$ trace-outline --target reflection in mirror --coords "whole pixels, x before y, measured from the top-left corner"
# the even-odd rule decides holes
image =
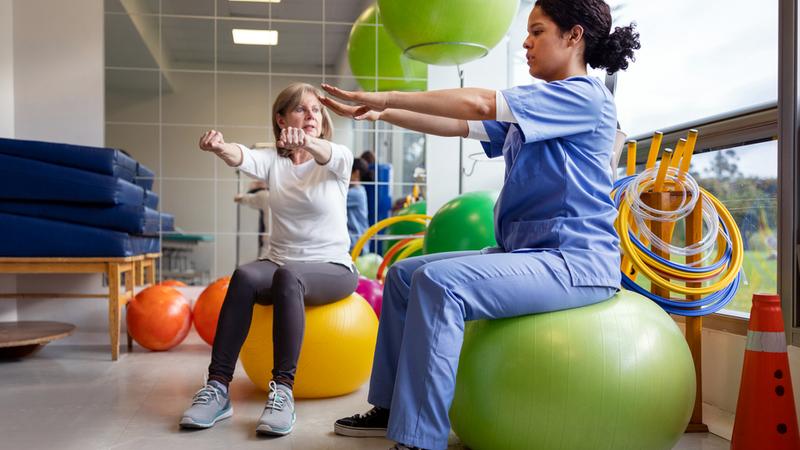
[[[108,14],[105,17],[105,66],[116,67],[149,68],[159,68],[158,60],[159,50],[158,35],[159,17],[147,15]]]
[[[200,134],[209,129],[222,130],[227,141],[252,146],[257,143],[273,143],[271,107],[277,93],[292,82],[303,81],[318,87],[324,81],[349,90],[359,89],[348,63],[347,48],[352,24],[366,6],[362,0],[295,0],[278,3],[250,3],[225,0],[105,0],[106,81],[106,145],[124,149],[156,173],[155,189],[161,198],[159,210],[175,215],[176,227],[188,237],[185,243],[163,235],[164,249],[172,259],[162,269],[164,275],[180,278],[176,271],[186,270],[186,279],[199,284],[233,272],[238,260],[245,263],[257,256],[257,212],[237,208],[231,198],[251,180],[237,177],[237,172],[212,155],[196,148]],[[425,192],[425,136],[396,128],[386,123],[359,122],[334,116],[334,141],[350,148],[357,157],[369,149],[375,156],[379,167],[378,182],[393,200],[402,199],[414,191]],[[277,46],[235,44],[231,35],[234,28],[278,31]]]

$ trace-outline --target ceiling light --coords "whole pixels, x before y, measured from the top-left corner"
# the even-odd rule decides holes
[[[278,30],[266,30],[244,29],[232,29],[233,40],[235,44],[256,45],[278,45]]]

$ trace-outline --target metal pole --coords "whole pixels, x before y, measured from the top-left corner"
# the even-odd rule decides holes
[[[235,258],[236,268],[238,268],[240,261],[240,234],[241,212],[241,203],[237,202],[236,205],[236,222],[235,253]],[[238,170],[236,170],[237,188],[237,195],[241,194],[241,172]]]

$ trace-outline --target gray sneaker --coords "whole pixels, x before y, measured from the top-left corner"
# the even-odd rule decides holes
[[[270,381],[269,386],[270,390],[267,402],[264,410],[259,420],[256,430],[258,434],[283,436],[289,434],[293,429],[296,418],[294,411],[294,404],[292,391],[289,387],[282,384],[278,384],[274,381]]]
[[[203,429],[212,427],[218,421],[231,417],[233,413],[233,409],[227,391],[223,385],[214,381],[210,381],[194,395],[192,402],[192,406],[184,412],[179,425],[184,428],[188,428]]]

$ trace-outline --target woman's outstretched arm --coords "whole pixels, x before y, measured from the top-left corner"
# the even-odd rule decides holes
[[[199,147],[203,150],[211,152],[215,154],[226,163],[229,167],[237,167],[241,165],[243,160],[243,154],[238,145],[225,142],[222,133],[216,130],[211,130],[204,133],[201,137],[199,143]]]
[[[491,89],[471,88],[448,89],[422,92],[368,92],[348,91],[326,84],[322,84],[322,88],[329,94],[342,100],[348,101],[359,104],[357,114],[361,115],[370,110],[379,112],[388,109],[399,109],[429,115],[462,120],[496,120],[496,91]]]
[[[466,120],[441,117],[397,109],[385,109],[381,112],[369,110],[359,114],[361,107],[347,105],[328,97],[321,97],[319,101],[339,116],[355,119],[371,121],[382,120],[406,129],[428,134],[450,137],[460,136],[465,138],[468,134],[468,126]]]

